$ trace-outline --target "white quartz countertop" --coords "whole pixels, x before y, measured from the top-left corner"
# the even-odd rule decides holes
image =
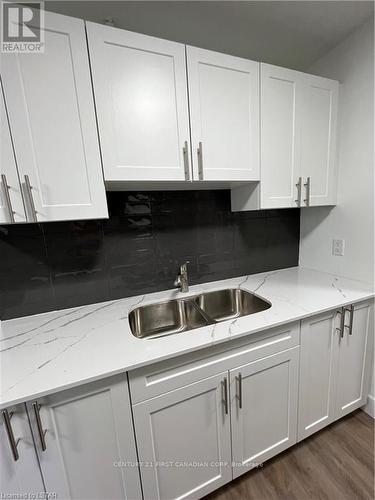
[[[166,291],[4,321],[0,325],[0,408],[42,396],[179,355],[273,327],[329,310],[336,307],[361,301],[374,296],[374,291],[364,283],[300,267],[292,268],[192,286],[188,294],[182,294],[176,290]],[[190,331],[154,339],[137,339],[132,335],[128,320],[128,314],[135,306],[180,297],[186,297],[204,291],[236,287],[250,291],[271,302],[272,307],[262,312]]]

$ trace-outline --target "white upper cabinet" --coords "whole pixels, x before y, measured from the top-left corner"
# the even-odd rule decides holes
[[[336,203],[336,142],[338,87],[338,82],[324,78],[266,64],[261,64],[261,161],[260,208],[275,208],[331,205]]]
[[[336,203],[336,140],[338,93],[338,82],[320,77],[304,74],[303,81],[302,117],[300,161],[300,174],[303,178],[305,190],[302,201],[307,198],[309,206],[329,205]],[[302,206],[307,204],[303,201]]]
[[[299,152],[300,112],[299,97],[297,89],[299,73],[294,71],[265,64],[261,64],[261,199],[261,208],[268,208],[291,207],[296,206],[297,193],[295,185],[298,181],[299,173]]]
[[[2,90],[0,87],[0,134],[1,138],[0,151],[0,223],[26,222],[26,220],[20,184],[19,181],[17,168],[7,117],[5,105]]]
[[[1,54],[1,69],[5,98],[20,178],[27,203],[28,221],[38,221],[101,218],[108,216],[98,141],[84,21],[46,12],[44,29],[45,49],[43,54]]]
[[[1,54],[1,73],[6,112],[2,107],[2,162],[0,194],[0,222],[37,222],[108,217],[104,182],[133,181],[158,182],[193,181],[238,183],[232,190],[232,209],[240,210],[331,205],[336,203],[336,142],[338,82],[295,71],[98,24],[86,23],[82,20],[45,12],[44,33],[44,53],[33,54],[25,53]]]
[[[187,51],[187,58],[192,145],[192,151],[194,180],[228,181],[259,180],[259,63],[236,57],[188,46]]]
[[[190,173],[188,167],[190,148],[185,53],[185,45],[140,34],[91,23],[87,23],[87,27],[94,88],[105,179],[111,181],[151,181],[190,180]]]

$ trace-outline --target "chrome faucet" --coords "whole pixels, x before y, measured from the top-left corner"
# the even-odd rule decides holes
[[[174,284],[176,287],[180,287],[180,291],[185,293],[189,291],[188,278],[187,268],[187,264],[189,264],[189,260],[182,265],[180,266],[180,270],[179,274],[178,274]]]

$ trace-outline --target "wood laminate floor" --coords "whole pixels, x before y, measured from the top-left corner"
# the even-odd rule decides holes
[[[263,467],[249,472],[208,496],[204,500],[363,500],[374,500],[374,420],[362,411],[358,410],[310,437],[276,457],[264,463]]]

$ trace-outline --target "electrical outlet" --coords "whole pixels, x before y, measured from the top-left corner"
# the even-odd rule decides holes
[[[345,244],[345,240],[341,239],[333,239],[332,246],[332,255],[337,256],[343,256],[344,254]]]

